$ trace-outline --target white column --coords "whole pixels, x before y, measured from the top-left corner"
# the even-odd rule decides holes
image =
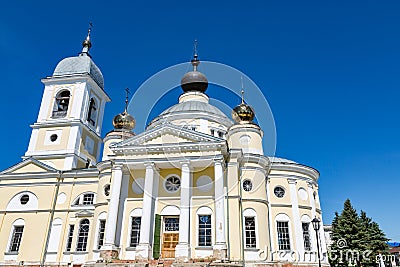
[[[118,215],[118,211],[120,196],[122,177],[122,165],[115,165],[112,170],[112,177],[111,196],[108,209],[106,225],[105,236],[105,244],[102,248],[102,250],[115,250],[115,240],[117,221]]]
[[[288,179],[289,186],[291,199],[292,207],[292,212],[294,227],[294,232],[296,243],[296,249],[300,258],[296,260],[300,260],[303,261],[304,249],[302,224],[301,222],[297,195],[298,197],[298,192],[296,187],[296,183],[297,183],[295,179]]]
[[[224,178],[223,163],[223,159],[214,161],[215,190],[214,200],[215,204],[215,234],[216,232],[215,245],[213,246],[214,252],[214,256],[218,259],[222,259],[226,258],[226,253],[227,245],[226,247],[225,224],[225,210],[224,206],[225,202],[224,197]]]
[[[150,243],[151,239],[151,231],[154,220],[154,211],[153,213],[155,194],[155,189],[157,185],[153,184],[156,182],[158,183],[158,179],[155,179],[158,174],[154,163],[146,163],[144,191],[143,196],[142,212],[140,232],[140,237],[139,244],[136,248],[136,259],[141,260],[146,260],[152,258],[152,248]]]
[[[181,163],[181,189],[180,187],[181,193],[180,209],[179,226],[179,242],[176,247],[175,254],[175,258],[180,260],[187,261],[190,257],[190,245],[189,241],[190,227],[190,206],[192,177],[189,162]]]

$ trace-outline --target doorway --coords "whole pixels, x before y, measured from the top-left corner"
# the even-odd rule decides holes
[[[163,258],[174,258],[175,256],[175,248],[179,241],[179,216],[175,216],[173,217],[169,216],[167,217],[163,217],[162,237],[161,256]]]

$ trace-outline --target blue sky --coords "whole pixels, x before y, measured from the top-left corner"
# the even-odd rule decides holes
[[[3,169],[18,162],[28,146],[31,125],[36,119],[43,89],[40,79],[51,74],[61,58],[78,54],[90,20],[94,23],[91,54],[105,76],[106,90],[114,101],[107,106],[103,134],[112,129],[111,118],[123,109],[124,88],[129,87],[134,90],[150,76],[166,67],[187,61],[191,58],[193,39],[198,38],[201,59],[224,63],[243,71],[261,88],[273,111],[277,129],[277,155],[317,168],[321,172],[320,193],[325,223],[331,222],[335,211],[341,210],[345,199],[349,197],[357,210],[365,210],[393,240],[400,240],[398,203],[400,148],[399,104],[400,94],[400,2],[396,1],[282,1],[86,1],[8,1],[2,4],[0,12],[0,75],[1,79],[0,120],[3,124],[1,135],[3,153],[0,168]],[[167,100],[173,105],[177,98]]]

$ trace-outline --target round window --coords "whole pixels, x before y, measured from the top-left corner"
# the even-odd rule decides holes
[[[20,203],[23,205],[27,204],[29,200],[29,195],[25,194],[23,195],[22,195],[20,199]]]
[[[57,134],[52,134],[50,137],[51,142],[55,142],[56,141],[58,137]]]
[[[246,179],[246,180],[243,181],[243,189],[247,192],[248,192],[252,190],[252,183],[251,181]]]
[[[110,184],[106,184],[104,187],[104,192],[105,196],[109,196],[110,194]]]
[[[170,176],[172,177],[167,178],[165,182],[165,189],[170,192],[175,192],[180,188],[181,182],[179,178],[180,177],[174,176]]]
[[[285,191],[283,187],[279,186],[277,186],[276,188],[275,186],[274,192],[275,196],[279,198],[281,198],[285,195]]]

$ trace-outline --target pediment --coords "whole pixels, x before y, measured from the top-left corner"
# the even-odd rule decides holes
[[[21,162],[16,164],[5,170],[1,172],[0,173],[1,174],[12,174],[33,173],[50,172],[54,172],[58,171],[56,169],[37,160],[31,157],[27,159],[26,159]]]
[[[115,149],[131,147],[142,146],[167,145],[176,144],[199,143],[203,143],[212,142],[212,143],[224,141],[225,140],[213,136],[198,132],[181,127],[168,123],[169,124],[164,124],[157,127],[144,132],[131,138],[111,146],[111,149]]]
[[[94,216],[94,212],[90,210],[84,210],[77,212],[75,215],[75,217],[79,218],[86,217],[92,217]]]

